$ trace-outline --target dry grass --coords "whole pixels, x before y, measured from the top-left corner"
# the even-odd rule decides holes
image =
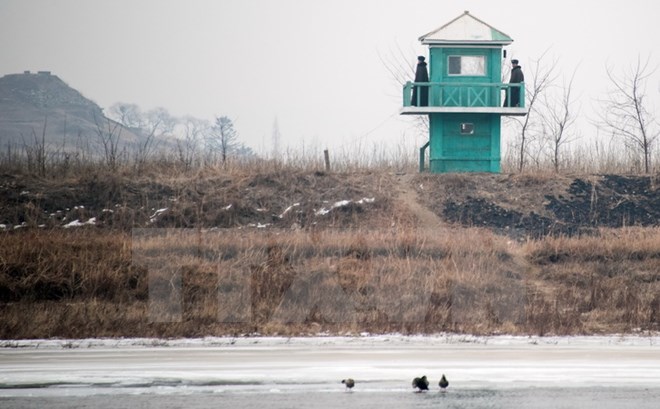
[[[290,170],[259,173],[234,172],[208,168],[195,174],[170,176],[160,175],[133,177],[100,171],[68,178],[55,180],[0,174],[0,222],[10,227],[17,226],[55,228],[61,227],[74,220],[86,221],[94,217],[96,225],[128,232],[133,228],[146,227],[236,227],[251,224],[275,224],[281,227],[289,227],[295,223],[303,227],[314,222],[329,225],[360,225],[364,222],[376,221],[381,214],[389,216],[390,198],[393,180],[389,173],[368,172],[345,174],[294,171]],[[315,217],[315,210],[342,200],[358,201],[365,198],[379,198],[372,203],[361,205],[357,203],[322,217]],[[157,217],[153,217],[158,209],[168,209]],[[284,213],[293,204],[298,204],[293,211]],[[371,217],[355,217],[357,213]]]
[[[2,175],[3,221],[25,228],[0,230],[0,338],[132,336],[194,336],[250,334],[296,334],[380,332],[427,333],[442,331],[482,334],[571,334],[660,330],[660,229],[655,228],[590,229],[591,236],[564,237],[498,236],[490,230],[438,223],[441,227],[422,226],[400,197],[403,190],[441,218],[449,198],[460,205],[474,195],[499,205],[503,212],[520,209],[550,216],[544,204],[547,195],[564,195],[573,178],[545,173],[513,175],[415,175],[406,186],[390,168],[361,169],[347,162],[340,171],[324,172],[312,163],[306,171],[278,162],[231,163],[227,168],[210,166],[183,171],[165,160],[151,162],[137,174],[128,166],[111,173],[91,163],[83,174],[64,173],[47,178],[8,173]],[[320,219],[315,210],[342,199],[356,200],[375,196],[373,204],[349,206]],[[97,217],[98,226],[67,230],[59,228],[67,221]],[[150,218],[156,208],[169,208],[157,219]],[[267,229],[245,228],[257,224],[271,224]],[[296,202],[296,210],[283,213]]]
[[[595,237],[567,238],[550,238],[525,245],[525,252],[530,261],[537,266],[535,273],[540,283],[538,295],[541,315],[548,315],[555,328],[560,328],[564,332],[572,332],[576,329],[587,333],[607,331],[612,332],[627,332],[643,329],[657,329],[660,318],[660,230],[656,228],[604,229]]]
[[[660,231],[656,229],[603,230],[598,237],[550,238],[518,244],[483,229],[439,229],[339,230],[331,229],[251,231],[241,230],[149,229],[131,234],[92,228],[73,232],[57,230],[24,230],[0,235],[0,338],[135,336],[198,336],[254,333],[288,335],[295,334],[380,332],[427,333],[447,330],[466,333],[567,334],[628,332],[660,329]]]

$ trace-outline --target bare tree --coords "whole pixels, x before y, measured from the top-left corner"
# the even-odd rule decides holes
[[[646,98],[647,79],[656,71],[649,68],[650,56],[644,63],[639,56],[636,64],[619,76],[615,75],[610,67],[605,68],[612,87],[609,93],[609,98],[601,101],[603,108],[600,116],[602,124],[614,135],[621,138],[628,148],[638,152],[643,156],[644,172],[649,173],[651,166],[651,155],[654,144],[660,133],[660,129],[657,118],[652,113]]]
[[[237,147],[237,133],[234,128],[232,120],[226,116],[220,116],[222,117],[217,117],[215,123],[212,128],[210,134],[211,137],[209,141],[210,148],[215,152],[219,152],[221,156],[221,160],[223,167],[226,167],[228,156]]]
[[[414,50],[404,51],[397,42],[396,47],[390,50],[386,56],[379,53],[379,58],[383,66],[389,74],[393,84],[396,88],[396,92],[391,95],[400,101],[402,97],[402,90],[404,85],[415,78],[415,74],[417,57]],[[428,134],[429,130],[429,119],[428,115],[415,115],[414,123],[417,130],[421,133]]]
[[[95,116],[96,131],[102,146],[105,163],[113,171],[117,169],[119,157],[119,145],[122,128],[121,124],[108,118],[99,118]]]
[[[145,116],[144,127],[148,134],[159,136],[166,134],[171,133],[177,123],[177,119],[168,112],[165,108],[160,107],[148,111]]]
[[[34,142],[32,146],[28,145],[24,138],[24,150],[26,155],[28,168],[30,172],[36,171],[39,176],[45,176],[46,172],[46,139],[45,137],[48,118],[46,115],[40,138],[37,135],[36,131],[32,127],[32,134]]]
[[[379,59],[389,74],[394,83],[399,87],[402,87],[406,82],[414,78],[416,57],[413,50],[406,52],[402,50],[401,46],[397,43],[395,49],[391,49],[388,56],[384,56],[379,53]],[[399,89],[399,93],[395,94],[397,98],[400,98],[400,88]]]
[[[143,116],[142,123],[142,131],[144,139],[138,144],[136,154],[136,165],[138,169],[142,168],[145,164],[156,146],[156,142],[163,136],[172,133],[177,122],[176,118],[171,115],[165,108],[156,108],[149,111]]]
[[[525,81],[525,102],[528,109],[528,114],[522,119],[517,118],[513,119],[518,124],[520,128],[518,152],[518,168],[519,172],[523,171],[528,148],[530,141],[534,136],[534,128],[542,126],[542,123],[535,118],[539,115],[538,106],[542,96],[555,80],[555,68],[557,64],[556,60],[547,62],[546,57],[549,50],[546,50],[532,65],[532,71],[528,77],[531,81]]]
[[[181,139],[177,139],[177,152],[179,159],[185,170],[190,170],[193,166],[198,157],[201,139],[208,129],[210,124],[206,121],[189,116],[183,118],[183,120],[181,124],[183,128],[183,134]]]
[[[118,122],[127,128],[139,129],[144,127],[143,114],[140,108],[135,104],[122,103],[120,102],[110,106],[109,113],[110,117]]]
[[[552,97],[545,95],[543,102],[543,113],[541,114],[544,125],[544,129],[551,146],[551,160],[555,172],[558,173],[560,168],[561,158],[560,152],[563,146],[575,140],[578,136],[572,131],[579,114],[579,108],[575,108],[575,102],[573,94],[573,84],[577,70],[576,68],[567,83],[565,78],[563,81],[562,93],[558,96]]]

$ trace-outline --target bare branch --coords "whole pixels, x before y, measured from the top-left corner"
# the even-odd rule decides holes
[[[400,100],[403,85],[414,78],[415,74],[415,65],[416,57],[414,50],[404,51],[397,42],[395,49],[390,49],[388,55],[384,56],[379,51],[378,56],[383,66],[389,74],[393,82],[393,87],[396,87],[396,93],[392,95]],[[425,115],[415,116],[415,127],[422,133],[428,133],[429,129],[429,117]]]
[[[532,67],[531,82],[525,82],[526,100],[526,104],[529,109],[528,114],[520,121],[516,121],[520,127],[520,136],[518,149],[518,170],[522,173],[525,163],[525,159],[529,156],[528,147],[530,140],[533,136],[532,127],[542,127],[542,123],[535,120],[535,116],[539,116],[540,112],[537,106],[542,96],[553,85],[556,80],[555,70],[557,65],[556,59],[546,63],[546,57],[550,49],[547,49],[533,62]]]
[[[555,172],[559,172],[561,157],[561,148],[565,145],[577,139],[577,134],[570,132],[577,119],[580,110],[574,108],[573,89],[573,85],[577,71],[577,66],[567,83],[564,77],[561,95],[553,97],[545,95],[543,99],[543,109],[538,112],[544,124],[544,137],[546,138],[551,150],[551,159]]]
[[[655,142],[660,134],[660,129],[657,118],[651,113],[646,102],[646,81],[658,68],[651,70],[649,66],[650,56],[644,61],[638,56],[636,64],[625,71],[620,75],[616,75],[611,67],[606,66],[606,72],[612,88],[608,94],[608,99],[599,101],[603,107],[600,117],[601,124],[622,140],[626,146],[642,154],[645,174],[651,171],[651,156]]]
[[[108,167],[113,171],[117,170],[119,157],[119,146],[122,128],[121,124],[108,118],[98,118],[97,118],[95,114],[94,118],[96,126],[96,131],[103,148],[104,159]],[[104,127],[103,119],[104,119],[108,128]]]

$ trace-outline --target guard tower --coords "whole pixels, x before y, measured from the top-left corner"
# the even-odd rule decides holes
[[[403,107],[400,114],[409,115],[429,115],[429,140],[420,150],[420,171],[424,171],[425,151],[429,148],[430,171],[435,173],[456,172],[500,172],[500,132],[502,115],[526,115],[524,83],[510,84],[502,82],[502,60],[506,55],[503,47],[512,43],[512,38],[465,11],[462,15],[439,28],[418,38],[422,43],[429,46],[429,83],[406,83],[403,90]],[[518,106],[502,106],[512,100],[510,96],[513,89],[519,89],[520,99]],[[418,91],[428,89],[424,92],[412,92],[415,87]],[[421,101],[427,96],[429,101]],[[413,94],[417,100],[412,101]]]

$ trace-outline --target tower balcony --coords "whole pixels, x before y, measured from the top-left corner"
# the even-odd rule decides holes
[[[528,109],[525,105],[525,92],[524,83],[472,83],[448,82],[442,83],[438,82],[420,83],[407,82],[403,88],[403,107],[399,113],[406,115],[413,115],[437,113],[487,113],[511,116],[523,116],[528,113]],[[511,93],[519,92],[519,102],[517,106],[511,106]]]

